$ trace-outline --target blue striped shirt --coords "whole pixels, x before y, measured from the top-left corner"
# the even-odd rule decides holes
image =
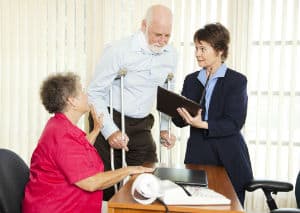
[[[101,132],[106,139],[114,132],[119,130],[110,117],[107,108],[109,105],[109,91],[111,83],[113,87],[113,106],[117,111],[121,112],[120,90],[120,80],[114,80],[118,75],[119,69],[126,69],[127,73],[124,79],[124,111],[126,116],[137,118],[142,118],[147,116],[151,111],[156,100],[157,86],[163,86],[169,73],[174,73],[177,65],[177,54],[174,48],[167,44],[163,49],[161,53],[154,53],[149,49],[143,32],[140,31],[129,37],[119,41],[107,47],[104,51],[97,66],[92,80],[88,88],[88,92],[89,102],[94,105],[98,113],[104,113],[104,126]],[[163,120],[162,129],[167,129],[167,122]],[[174,78],[171,84],[171,88],[174,88]]]

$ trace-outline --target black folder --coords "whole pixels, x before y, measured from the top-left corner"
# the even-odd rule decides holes
[[[184,107],[192,116],[196,116],[200,108],[199,104],[185,97],[171,91],[167,90],[162,87],[158,86],[157,95],[157,110],[166,114],[172,117],[180,117],[180,116],[177,111],[177,108],[182,107]]]
[[[207,175],[205,171],[203,170],[182,169],[174,168],[169,168],[159,167],[155,169],[154,174],[156,176],[163,180],[170,180],[180,185],[189,185],[196,186],[207,187],[208,183],[207,179]]]

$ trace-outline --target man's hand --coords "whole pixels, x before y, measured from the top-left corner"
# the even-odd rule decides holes
[[[169,137],[169,131],[163,130],[164,131],[160,131],[160,136],[162,144],[169,149],[173,147],[175,144],[176,139],[175,134],[174,136],[171,132]]]
[[[117,131],[115,132],[109,136],[108,141],[111,147],[117,149],[123,149],[124,147],[125,151],[128,151],[128,147],[127,146],[129,139],[127,135],[125,133],[124,135],[124,139],[121,131]]]

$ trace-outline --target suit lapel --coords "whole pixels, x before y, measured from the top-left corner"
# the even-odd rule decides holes
[[[215,86],[213,91],[212,94],[210,101],[209,109],[208,113],[208,117],[210,117],[209,115],[211,111],[217,111],[220,106],[220,105],[224,103],[224,99],[223,94],[225,94],[225,91],[226,89],[224,85],[224,82],[227,77],[228,74],[229,76],[230,71],[227,69],[226,73],[224,77],[218,78],[218,79]]]

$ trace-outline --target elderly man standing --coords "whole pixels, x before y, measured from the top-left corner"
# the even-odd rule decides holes
[[[111,170],[110,147],[115,148],[115,168],[121,167],[121,149],[126,149],[126,161],[128,165],[140,165],[146,162],[157,162],[156,147],[155,143],[151,134],[151,129],[154,122],[154,118],[151,112],[156,96],[157,90],[157,86],[163,86],[167,78],[168,74],[175,72],[177,64],[177,54],[174,48],[167,44],[170,38],[172,26],[172,14],[169,8],[162,5],[153,5],[147,10],[146,15],[142,22],[140,31],[109,46],[105,50],[97,66],[92,80],[88,89],[88,94],[90,102],[94,104],[98,113],[104,113],[104,126],[95,143],[95,146],[104,162],[105,170]],[[124,106],[126,134],[123,138],[120,129],[121,122],[120,79],[116,80],[121,69],[127,70],[127,74],[124,78]],[[173,134],[169,134],[166,120],[162,119],[160,137],[165,141],[164,145],[169,148],[173,147],[176,139]],[[109,114],[109,91],[112,84],[113,94],[113,120]],[[104,200],[109,200],[113,193],[113,187],[104,192]],[[94,127],[90,121],[91,129]]]

